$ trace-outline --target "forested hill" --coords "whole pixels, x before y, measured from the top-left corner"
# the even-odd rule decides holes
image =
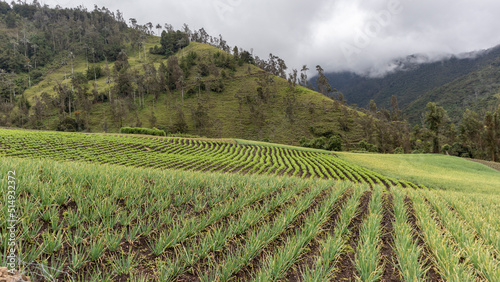
[[[391,108],[391,96],[396,96],[400,107],[413,124],[418,124],[428,102],[435,102],[446,109],[452,121],[458,122],[467,108],[483,115],[488,111],[494,111],[499,102],[500,88],[498,84],[500,80],[500,46],[480,52],[468,54],[458,57],[454,56],[435,62],[418,64],[413,62],[420,60],[419,56],[410,56],[399,61],[398,71],[388,74],[383,77],[372,78],[346,72],[340,73],[331,73],[327,74],[330,84],[343,94],[349,104],[356,104],[361,107],[368,107],[371,99],[380,107]]]
[[[15,4],[11,6],[5,2],[0,2],[0,39],[0,66],[5,72],[20,75],[17,80],[24,79],[23,74],[30,72],[34,83],[56,62],[60,64],[66,64],[74,57],[82,55],[91,62],[99,62],[106,59],[114,61],[121,49],[125,48],[127,41],[136,40],[133,36],[138,34],[130,33],[121,12],[114,13],[104,8],[96,8],[91,12],[82,7],[75,9],[68,9],[58,8],[52,9],[47,6],[41,6],[36,2],[32,4]],[[21,93],[23,89],[30,86],[16,81],[17,92]]]
[[[239,138],[297,144],[301,138],[339,136],[345,147],[365,139],[374,141],[376,129],[386,132],[400,132],[397,125],[375,119],[300,85],[296,72],[287,77],[285,61],[272,54],[266,59],[261,59],[238,47],[230,47],[221,36],[211,37],[204,29],[192,30],[185,24],[180,31],[167,24],[138,23],[133,17],[126,21],[121,13],[98,7],[91,11],[82,8],[51,8],[35,4],[8,4],[0,1],[0,58],[1,80],[0,126],[7,126],[48,130],[100,132],[118,132],[122,126],[155,127],[169,132],[214,137]],[[390,151],[401,146],[401,140],[385,142],[384,149]]]

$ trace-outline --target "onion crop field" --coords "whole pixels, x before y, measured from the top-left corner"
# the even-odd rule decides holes
[[[413,183],[384,176],[354,164],[345,161],[326,151],[324,153],[311,150],[292,149],[287,147],[272,146],[240,145],[231,140],[213,140],[153,137],[145,136],[44,132],[0,129],[0,155],[15,157],[28,158],[50,159],[62,161],[82,161],[95,163],[166,169],[173,169],[193,171],[237,173],[241,174],[282,175],[293,176],[303,178],[314,178],[343,180],[361,183],[366,183],[372,186],[379,184],[385,186],[418,187]]]
[[[12,203],[16,209],[15,249],[20,270],[36,281],[318,281],[478,281],[500,281],[499,257],[500,253],[500,197],[475,194],[407,188],[313,178],[302,179],[284,176],[194,172],[23,158],[1,157],[2,190],[0,264],[8,262],[10,209],[3,203]],[[14,185],[15,197],[11,198],[6,188]]]

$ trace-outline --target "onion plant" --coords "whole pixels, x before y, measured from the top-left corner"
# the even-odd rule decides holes
[[[381,256],[380,252],[381,246],[381,221],[383,217],[382,208],[382,201],[383,189],[379,186],[375,186],[372,192],[372,197],[368,207],[369,213],[363,222],[360,231],[360,240],[356,249],[355,264],[358,276],[361,281],[379,281],[383,272],[383,267],[381,264]]]
[[[302,274],[304,281],[325,281],[333,278],[335,266],[341,256],[345,251],[347,236],[349,232],[349,226],[352,220],[359,212],[359,201],[362,195],[366,190],[367,186],[360,186],[355,188],[351,196],[343,208],[334,228],[333,233],[329,232],[326,238],[320,242],[320,253],[311,267],[302,269]]]
[[[440,273],[444,279],[451,281],[475,281],[476,279],[475,275],[470,271],[470,267],[465,263],[468,261],[462,262],[463,251],[455,248],[452,238],[447,230],[443,230],[433,217],[429,207],[425,202],[422,196],[418,192],[409,190],[409,193],[412,199],[419,225],[422,231],[424,241],[429,248],[432,254]]]
[[[422,264],[421,257],[423,252],[422,247],[418,246],[418,242],[414,240],[415,234],[409,222],[409,218],[408,211],[405,207],[404,201],[405,193],[399,189],[393,189],[392,192],[393,196],[394,214],[395,219],[393,226],[395,238],[394,239],[394,250],[396,254],[398,262],[397,265],[403,279],[403,280],[408,282],[413,281],[423,281],[428,268],[424,268]]]

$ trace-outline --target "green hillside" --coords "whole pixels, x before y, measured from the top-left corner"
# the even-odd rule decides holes
[[[391,281],[500,281],[500,172],[485,165],[445,154],[496,159],[500,149],[500,106],[482,120],[471,113],[458,129],[448,122],[445,109],[429,102],[426,126],[411,128],[396,105],[391,111],[375,106],[359,111],[300,85],[296,69],[289,74],[283,59],[271,54],[266,61],[217,37],[209,36],[203,28],[193,31],[186,25],[179,31],[167,24],[159,37],[161,25],[139,24],[131,17],[129,27],[122,14],[103,8],[53,8],[34,2],[0,3],[0,281]],[[414,89],[436,90],[447,95],[429,96],[455,115],[460,106],[450,107],[455,91],[462,104],[490,111],[498,94],[496,64],[481,68],[491,52],[477,60],[444,62],[444,69],[455,73],[439,72],[437,64],[416,75],[409,72],[380,89],[376,84],[355,85],[379,93],[379,98],[395,91],[408,94],[401,104],[406,105],[418,96]],[[438,89],[441,75],[453,83]],[[472,89],[476,99],[466,98]],[[348,150],[352,152],[334,152],[325,150]]]
[[[170,50],[171,57],[161,54],[167,46],[178,46],[176,34],[183,36],[183,32],[170,30],[164,39],[155,35],[146,25],[126,26],[124,18],[105,9],[90,11],[78,9],[55,9],[26,4],[15,4],[11,10],[3,10],[0,20],[0,34],[2,51],[0,58],[3,84],[0,90],[4,103],[0,109],[0,125],[33,129],[96,132],[118,132],[122,126],[155,127],[173,133],[177,132],[219,138],[238,138],[296,144],[303,137],[310,138],[325,132],[339,132],[346,144],[363,140],[361,128],[355,120],[363,114],[286,79],[286,66],[279,71],[270,69],[266,72],[256,65],[265,66],[275,63],[261,60],[256,62],[250,53],[245,51],[238,55],[223,40],[215,47],[206,43],[209,37],[203,30],[190,32],[191,41],[187,47]],[[37,22],[37,14],[44,14],[55,22]],[[93,26],[99,26],[100,33],[92,33]],[[73,36],[78,29],[83,34],[80,38]],[[59,36],[51,42],[55,32]],[[68,23],[66,17],[75,20]],[[114,33],[104,32],[111,28]],[[183,40],[188,41],[187,32]]]
[[[271,75],[252,65],[237,66],[236,71],[220,70],[227,72],[227,77],[221,80],[225,89],[219,93],[208,90],[209,83],[218,83],[218,78],[212,74],[202,79],[208,89],[198,91],[194,74],[187,79],[184,91],[184,101],[179,90],[161,93],[155,102],[152,95],[144,97],[143,105],[126,109],[123,120],[117,122],[112,113],[112,103],[98,103],[93,105],[90,111],[89,132],[103,132],[107,124],[107,132],[117,132],[121,126],[132,126],[155,127],[175,133],[180,113],[184,115],[186,126],[185,133],[221,138],[238,138],[260,140],[270,140],[281,143],[296,144],[301,137],[311,137],[310,126],[318,127],[324,130],[340,131],[337,121],[342,113],[342,106],[318,93],[299,86],[291,91],[287,80]],[[71,71],[71,66],[67,65],[50,73],[46,78],[27,90],[24,94],[33,105],[37,96],[44,92],[54,97],[54,87],[59,79],[61,84],[71,84],[70,79],[63,80]],[[216,48],[205,44],[193,42],[175,55],[181,60],[192,52],[198,54],[196,64],[208,63],[213,55],[222,52]],[[129,57],[131,71],[143,72],[143,61],[139,61],[137,54],[131,53]],[[54,130],[59,122],[58,115],[54,113],[44,118],[44,128]],[[163,56],[148,54],[147,60],[158,68],[161,62],[166,63],[167,59]],[[114,88],[114,82],[109,87],[106,83],[106,76],[96,80],[98,92],[106,92],[108,87]],[[360,128],[351,120],[353,130],[348,133],[351,140],[360,140]],[[86,64],[82,57],[73,63],[74,72],[85,72]],[[272,81],[265,85],[267,91],[265,99],[259,99],[257,89],[265,81]],[[152,36],[145,45],[152,48],[158,39]],[[192,116],[201,115],[196,121]],[[110,63],[108,67],[113,68],[114,63]],[[135,104],[141,103],[137,97]]]

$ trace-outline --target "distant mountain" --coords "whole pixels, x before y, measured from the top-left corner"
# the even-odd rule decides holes
[[[423,55],[413,55],[392,61],[394,71],[382,77],[368,77],[349,72],[328,73],[327,76],[332,87],[343,93],[344,97],[349,104],[356,104],[361,107],[367,107],[372,98],[379,107],[389,108],[392,95],[395,95],[398,99],[399,108],[407,115],[412,123],[418,123],[418,117],[424,112],[427,102],[436,102],[448,110],[453,121],[460,118],[466,107],[480,112],[498,105],[498,99],[500,76],[500,45],[491,49],[449,56],[438,61],[430,62],[429,58]],[[316,78],[312,78],[310,82],[315,83]]]
[[[500,57],[474,71],[469,73],[443,85],[426,92],[407,106],[404,111],[410,121],[418,121],[428,102],[432,101],[444,107],[453,122],[457,122],[462,118],[463,112],[467,109],[473,110],[483,116],[487,111],[494,112],[500,103]]]

